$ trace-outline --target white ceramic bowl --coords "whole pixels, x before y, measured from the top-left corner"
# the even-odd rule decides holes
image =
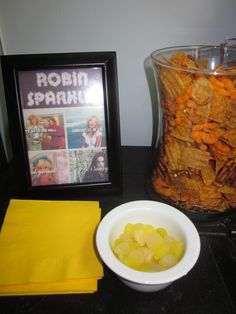
[[[151,292],[160,290],[166,287],[176,280],[186,275],[192,268],[195,264],[199,256],[200,250],[200,240],[198,232],[193,224],[187,216],[175,208],[166,204],[153,201],[143,200],[145,201],[136,201],[125,203],[113,209],[103,218],[98,227],[96,235],[96,243],[99,255],[103,261],[120,279],[126,285],[136,290],[144,292]],[[112,251],[111,245],[114,241],[123,231],[124,226],[128,223],[139,223],[150,224],[156,227],[162,227],[166,228],[169,234],[178,239],[184,242],[185,248],[185,252],[181,260],[174,266],[167,270],[159,272],[144,272],[135,270],[128,267],[119,261]]]

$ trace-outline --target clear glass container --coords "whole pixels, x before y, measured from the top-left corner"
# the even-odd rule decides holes
[[[151,54],[155,74],[158,99],[159,118],[158,123],[158,141],[151,176],[151,183],[154,194],[159,195],[163,198],[177,207],[190,210],[205,212],[226,212],[236,206],[236,86],[235,47],[220,46],[185,46],[160,49]]]

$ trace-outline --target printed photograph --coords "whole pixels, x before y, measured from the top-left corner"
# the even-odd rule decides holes
[[[76,110],[74,109],[66,111],[66,123],[67,135],[68,147],[69,149],[84,148],[93,148],[106,147],[106,132],[105,127],[104,108],[94,108],[91,110],[88,108],[79,108]]]
[[[69,183],[68,167],[67,156],[66,151],[62,151],[58,152],[44,152],[37,154],[29,152],[29,161],[31,177],[32,186],[40,186],[60,184],[64,184]]]
[[[83,150],[79,150],[72,150],[69,152],[70,168],[70,176],[72,182],[83,183],[100,182],[104,182],[108,181],[109,177],[109,172],[107,156],[107,149],[93,149]]]
[[[25,114],[25,131],[28,150],[29,151],[49,150],[64,149],[66,148],[64,121],[63,114]]]

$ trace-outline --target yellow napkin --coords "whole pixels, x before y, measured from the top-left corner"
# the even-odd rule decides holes
[[[101,216],[101,211],[99,207],[99,203],[94,201],[68,201],[24,200],[11,200],[8,207],[0,235],[0,295],[22,295],[45,294],[84,293],[89,293],[97,291],[97,280],[103,277],[103,268],[101,263],[97,257],[94,247],[94,241],[95,231]]]

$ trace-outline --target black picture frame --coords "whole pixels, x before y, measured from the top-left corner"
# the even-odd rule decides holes
[[[1,173],[5,170],[6,170],[7,165],[8,165],[5,151],[2,139],[1,132],[0,134],[0,173]]]
[[[1,57],[2,71],[13,151],[13,159],[20,179],[26,190],[31,192],[52,191],[60,193],[69,191],[84,192],[118,192],[122,190],[121,170],[120,133],[117,67],[116,51],[90,52],[17,55],[6,55]],[[93,160],[98,157],[98,165],[93,167]]]

